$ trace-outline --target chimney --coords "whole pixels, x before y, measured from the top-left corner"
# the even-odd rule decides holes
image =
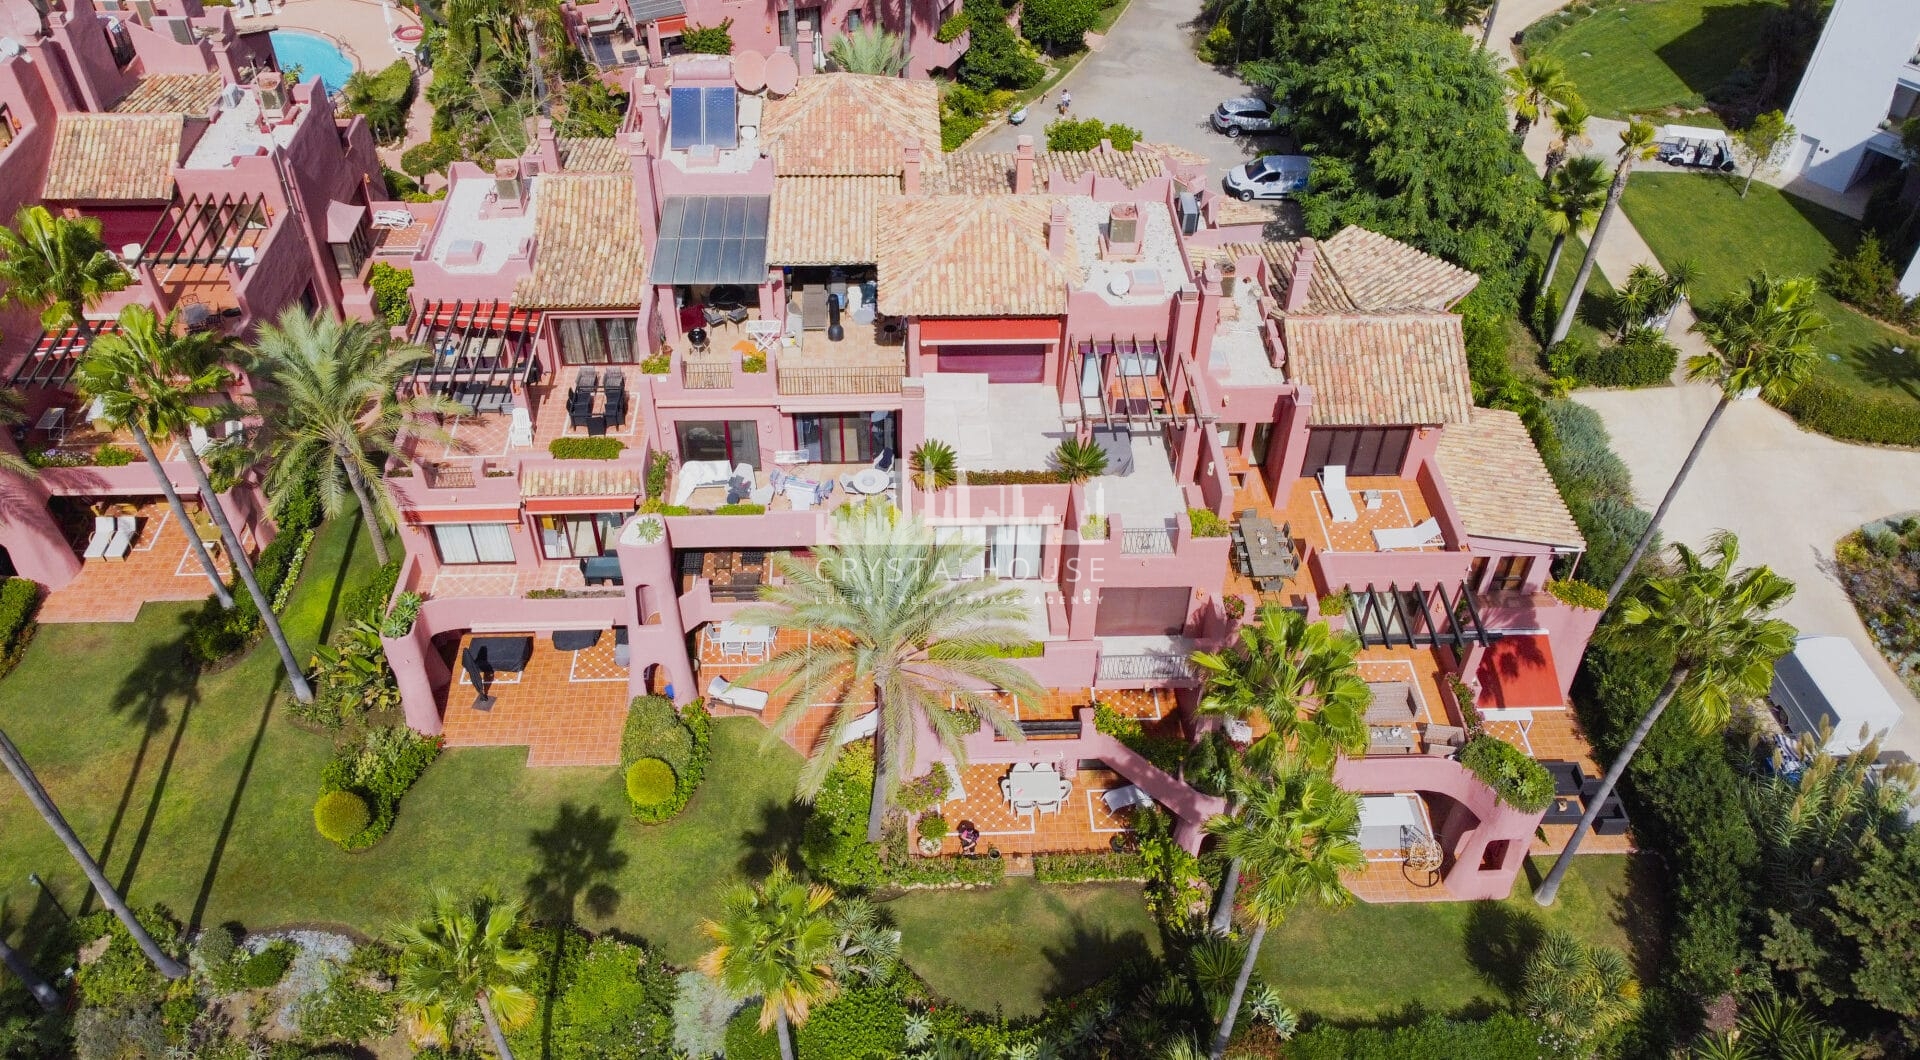
[[[803,24],[798,27],[795,59],[801,76],[809,76],[816,72],[815,42],[813,28],[809,25]]]
[[[1035,171],[1035,155],[1034,140],[1032,134],[1021,134],[1017,139],[1014,168],[1013,189],[1014,194],[1030,194],[1034,191]]]
[[[663,141],[662,130],[661,98],[655,86],[649,82],[640,84],[637,104],[639,115],[639,144],[644,153],[651,156],[658,156]]]
[[[907,137],[902,140],[902,189],[905,194],[917,194],[921,189],[922,161],[922,150],[917,138]]]
[[[551,173],[560,171],[561,164],[553,122],[548,118],[543,116],[537,120],[536,137],[541,172]]]
[[[628,132],[623,138],[628,156],[635,200],[635,206],[641,227],[643,242],[650,247],[656,233],[658,220],[658,195],[652,157],[643,141],[644,133]]]
[[[1286,312],[1293,313],[1300,312],[1305,308],[1317,258],[1317,246],[1315,240],[1309,237],[1301,239],[1290,277],[1283,307]]]
[[[1064,259],[1067,254],[1069,233],[1067,208],[1065,202],[1054,202],[1048,224],[1048,249],[1054,257]]]

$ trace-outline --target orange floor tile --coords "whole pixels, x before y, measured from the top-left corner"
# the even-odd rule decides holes
[[[43,622],[124,622],[136,620],[144,602],[202,600],[213,591],[177,520],[163,499],[142,505],[136,517],[140,519],[140,531],[126,559],[83,559],[79,575],[69,584],[48,594],[37,617]],[[232,575],[224,556],[215,548],[215,564],[224,579]],[[85,550],[85,539],[76,545],[76,553]]]
[[[446,418],[441,426],[451,437],[437,441],[419,441],[414,454],[423,461],[482,456],[504,456],[512,452],[545,452],[551,440],[571,434],[586,437],[586,428],[571,428],[566,402],[579,368],[565,367],[552,378],[530,387],[515,386],[513,401],[529,404],[534,433],[531,446],[510,445],[511,413],[499,412],[476,413]],[[621,366],[627,380],[628,398],[627,422],[620,427],[609,429],[606,436],[623,440],[632,449],[645,444],[636,389],[640,375],[637,364]]]
[[[1087,851],[1110,849],[1113,837],[1128,831],[1131,810],[1116,814],[1107,808],[1102,798],[1106,792],[1128,785],[1125,779],[1105,768],[1080,768],[1073,774],[1073,790],[1058,813],[1016,812],[999,790],[999,780],[1009,774],[1010,766],[1004,763],[968,766],[960,772],[966,797],[945,804],[938,811],[955,831],[963,821],[969,821],[982,833],[975,852],[985,854],[989,847],[997,847],[1004,853]],[[959,838],[950,835],[943,843],[942,854],[953,855],[960,853]]]
[[[496,700],[489,711],[474,709],[477,691],[457,662],[472,636],[464,636],[448,658],[454,681],[442,694],[444,734],[448,747],[528,746],[528,766],[602,766],[619,764],[621,738],[629,704],[626,669],[613,663],[614,638],[607,634],[592,648],[577,653],[553,649],[549,634],[534,635],[534,649],[525,672],[497,675],[489,691]]]

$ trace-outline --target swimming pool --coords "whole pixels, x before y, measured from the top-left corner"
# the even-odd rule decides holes
[[[320,35],[292,30],[275,30],[268,35],[277,61],[283,72],[299,66],[303,79],[319,78],[329,94],[338,93],[355,70],[355,65],[334,42]]]

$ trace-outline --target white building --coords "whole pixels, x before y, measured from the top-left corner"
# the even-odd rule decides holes
[[[1894,171],[1905,163],[1898,128],[1909,117],[1920,115],[1920,0],[1836,0],[1787,115],[1799,136],[1787,160],[1786,170],[1839,193]],[[1908,297],[1920,294],[1920,260],[1907,267],[1900,290]]]

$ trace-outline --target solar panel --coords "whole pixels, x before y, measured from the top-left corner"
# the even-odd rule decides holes
[[[703,121],[702,100],[702,90],[695,88],[676,88],[671,90],[670,145],[672,149],[685,150],[702,142]]]
[[[735,117],[736,91],[732,86],[720,87],[709,87],[701,89],[703,99],[704,129],[702,142],[723,149],[734,149],[739,142]]]

